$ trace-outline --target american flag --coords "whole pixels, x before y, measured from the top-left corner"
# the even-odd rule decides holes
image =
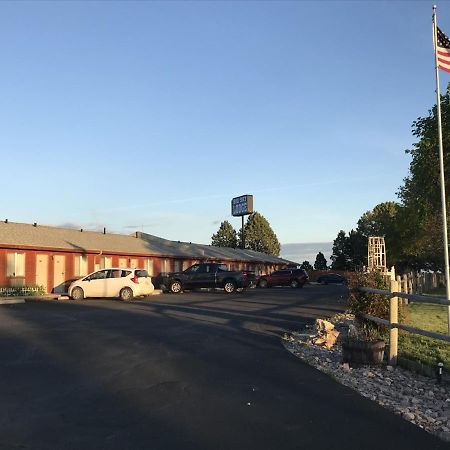
[[[450,72],[450,39],[437,27],[437,47],[438,67],[447,72]]]

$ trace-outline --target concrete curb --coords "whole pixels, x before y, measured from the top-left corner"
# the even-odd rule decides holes
[[[0,305],[16,304],[25,303],[25,302],[24,298],[0,298]]]
[[[51,295],[35,296],[16,296],[4,297],[0,297],[0,304],[24,303],[28,301],[34,301],[53,300],[57,300],[59,296],[57,295],[49,294]]]

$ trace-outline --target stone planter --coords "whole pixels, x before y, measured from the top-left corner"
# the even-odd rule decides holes
[[[355,340],[348,339],[342,343],[342,350],[343,362],[346,363],[360,365],[381,364],[383,360],[385,347],[385,342],[382,340],[371,341]]]

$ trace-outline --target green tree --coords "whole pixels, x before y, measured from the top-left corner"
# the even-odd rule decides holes
[[[377,205],[371,210],[364,213],[358,221],[358,225],[356,230],[352,230],[346,235],[344,231],[340,231],[333,245],[332,266],[333,269],[347,270],[358,270],[367,265],[368,239],[371,236],[381,236],[385,237],[388,259],[388,266],[395,264],[402,259],[402,246],[400,236],[400,227],[399,223],[401,206],[395,202],[385,202]]]
[[[371,210],[364,213],[358,221],[358,225],[356,230],[351,230],[349,234],[349,253],[352,269],[356,270],[367,264],[368,240],[369,236],[381,236],[385,238],[387,252],[388,266],[396,264],[401,259],[402,245],[400,237],[399,218],[400,204],[390,201],[378,204]]]
[[[350,230],[348,238],[348,244],[349,268],[354,271],[362,269],[362,267],[367,265],[368,242],[368,238],[359,231],[357,230]]]
[[[337,270],[346,270],[350,268],[350,256],[349,239],[346,235],[345,231],[342,230],[341,229],[333,243],[332,254],[331,258],[332,262],[331,268]]]
[[[245,236],[245,247],[253,250],[275,256],[279,256],[280,252],[280,244],[276,235],[272,229],[269,223],[262,215],[257,212],[250,214],[244,226]],[[240,242],[242,239],[242,228],[238,233]]]
[[[316,259],[314,264],[314,268],[317,270],[326,270],[327,268],[327,261],[323,253],[321,252],[320,252],[316,255]]]
[[[425,117],[419,117],[413,124],[413,136],[418,139],[406,152],[412,157],[408,174],[399,190],[398,194],[402,202],[399,221],[402,227],[400,236],[402,244],[402,258],[408,266],[418,268],[442,269],[444,264],[443,255],[443,248],[441,210],[439,155],[437,124],[437,108],[435,104]],[[450,147],[450,97],[449,86],[441,98],[442,126],[446,188],[446,193],[450,192],[450,155],[448,151]],[[449,211],[449,204],[447,195],[447,211]]]
[[[408,175],[404,180],[404,184],[399,191],[399,195],[405,206],[415,208],[420,218],[425,218],[430,214],[439,213],[441,209],[440,194],[438,135],[437,130],[437,108],[435,104],[432,109],[428,111],[428,117],[419,117],[412,125],[414,137],[418,138],[418,142],[414,143],[411,148],[405,151],[412,156]],[[444,149],[448,149],[450,144],[450,95],[448,86],[446,93],[441,96],[442,125],[443,133],[443,143]],[[444,164],[446,171],[447,191],[449,187],[449,171],[450,155],[444,151]]]
[[[390,201],[376,205],[371,211],[367,211],[358,221],[358,226],[357,231],[366,237],[373,236],[383,236],[394,231],[396,218],[398,212],[399,204],[395,202]]]
[[[388,266],[393,265],[401,271],[407,268],[442,270],[444,265],[443,254],[443,234],[441,212],[440,178],[437,123],[437,108],[435,104],[425,117],[420,117],[414,121],[412,134],[418,140],[405,152],[411,156],[409,172],[398,192],[400,203],[392,202],[381,203],[363,215],[358,222],[357,229],[350,231],[348,238],[342,230],[333,244],[332,268],[356,268],[367,264],[367,242],[369,236],[385,236]],[[450,193],[450,129],[450,83],[441,99],[442,120],[446,190]],[[450,203],[447,196],[447,210],[450,214]]]
[[[426,117],[419,117],[413,124],[413,135],[417,140],[407,152],[411,157],[409,172],[398,192],[400,203],[390,201],[381,203],[362,215],[358,222],[356,230],[350,231],[348,237],[339,233],[333,251],[333,268],[346,268],[356,269],[367,264],[367,245],[369,236],[384,236],[386,244],[387,266],[394,265],[401,271],[407,268],[443,269],[443,248],[441,210],[439,161],[437,123],[437,108],[435,104]],[[450,84],[446,92],[441,98],[444,149],[450,148]],[[444,164],[446,171],[446,190],[450,193],[450,151],[444,153]],[[446,210],[450,211],[448,201]]]
[[[237,234],[235,230],[229,222],[225,220],[226,221],[222,222],[217,232],[218,233],[213,234],[212,239],[211,245],[219,247],[224,247],[237,248]]]
[[[300,268],[306,270],[304,271],[310,272],[314,270],[313,266],[311,265],[309,261],[305,260],[301,265]]]

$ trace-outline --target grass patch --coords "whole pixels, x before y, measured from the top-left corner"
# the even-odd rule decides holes
[[[426,303],[412,303],[407,306],[408,310],[408,324],[425,330],[443,333],[446,333],[448,328],[447,321],[447,306],[443,305],[430,304]]]
[[[442,360],[447,371],[450,371],[450,346],[447,342],[413,334],[408,332],[400,331],[399,338],[399,354],[407,358],[416,360],[431,366],[435,366],[438,360]],[[447,306],[421,303],[412,303],[407,306],[402,307],[405,309],[404,320],[405,324],[426,330],[446,334],[448,329],[447,320]],[[441,296],[441,291],[432,294]]]
[[[430,295],[442,297],[446,298],[446,288],[444,285],[443,287],[435,288],[425,293],[425,295]]]

